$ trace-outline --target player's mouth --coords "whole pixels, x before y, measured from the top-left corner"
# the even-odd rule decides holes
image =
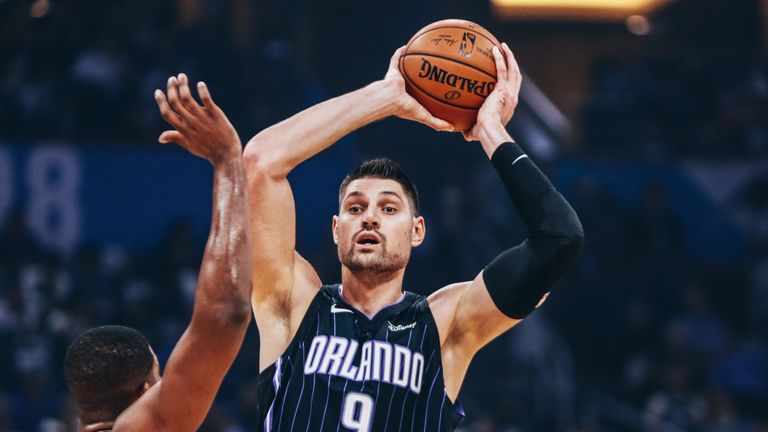
[[[374,234],[370,233],[363,233],[358,236],[356,240],[356,244],[361,245],[366,245],[368,246],[373,245],[377,245],[381,243],[379,237]]]

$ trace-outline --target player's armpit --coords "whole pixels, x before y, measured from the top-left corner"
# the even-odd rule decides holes
[[[322,285],[321,281],[311,264],[294,251],[295,262],[292,280],[294,285],[287,295],[253,303],[253,309],[259,331],[260,343],[259,370],[262,371],[271,365],[285,350],[294,336],[309,306]]]
[[[493,339],[512,327],[520,321],[510,318],[499,311],[487,290],[480,274],[473,281],[454,284],[445,287],[429,296],[429,305],[438,328],[440,338],[446,391],[451,400],[455,400],[471,360],[479,349]]]

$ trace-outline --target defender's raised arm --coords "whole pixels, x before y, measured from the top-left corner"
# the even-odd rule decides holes
[[[175,142],[191,153],[211,161],[214,170],[212,217],[210,232],[200,270],[191,322],[170,356],[162,380],[151,388],[119,417],[114,431],[192,431],[197,429],[204,419],[215,397],[223,378],[240,349],[250,318],[251,249],[248,230],[246,182],[241,153],[241,143],[234,129],[218,106],[213,102],[206,86],[200,82],[197,87],[203,106],[193,100],[185,74],[169,78],[167,96],[157,89],[155,97],[163,117],[175,130],[164,132],[160,137],[161,143]]]

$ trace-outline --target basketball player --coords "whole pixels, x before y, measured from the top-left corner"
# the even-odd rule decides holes
[[[198,281],[191,321],[170,356],[161,381],[157,359],[145,338],[136,330],[119,326],[105,326],[86,331],[72,342],[66,355],[65,368],[68,385],[77,403],[82,432],[115,431],[195,431],[205,418],[225,374],[239,350],[250,322],[251,252],[247,227],[246,183],[239,138],[229,121],[213,101],[206,86],[202,82],[197,85],[202,107],[192,97],[186,76],[182,74],[168,79],[167,95],[156,89],[155,98],[163,118],[176,130],[162,132],[159,138],[160,143],[176,142],[191,153],[212,162],[214,180],[212,222]]]
[[[480,348],[519,322],[545,299],[550,289],[579,256],[583,241],[582,226],[571,207],[504,129],[517,104],[522,75],[508,46],[493,49],[499,83],[480,109],[476,125],[463,136],[469,141],[479,141],[529,229],[529,238],[497,256],[474,280],[445,286],[426,298],[403,290],[403,276],[412,248],[421,245],[427,231],[415,186],[399,166],[387,158],[365,162],[342,181],[339,192],[339,212],[331,222],[341,267],[341,285],[322,285],[313,267],[295,252],[295,207],[287,175],[300,163],[333,144],[343,136],[371,122],[392,115],[424,123],[438,130],[451,130],[450,124],[435,118],[407,94],[397,64],[403,48],[395,52],[384,80],[319,104],[257,134],[248,144],[244,155],[248,179],[255,268],[252,303],[261,336],[258,414],[264,431],[453,431],[463,414],[456,399],[470,361]]]

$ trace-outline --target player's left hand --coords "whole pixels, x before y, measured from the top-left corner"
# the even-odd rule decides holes
[[[480,134],[480,129],[486,127],[505,127],[512,117],[517,104],[522,81],[522,75],[512,52],[506,43],[502,43],[500,47],[494,46],[492,50],[497,70],[497,83],[494,89],[486,99],[479,110],[477,122],[470,130],[461,132],[467,141],[478,141]]]
[[[191,94],[187,76],[181,72],[179,75],[170,77],[167,83],[167,95],[160,90],[155,90],[154,96],[162,116],[175,130],[164,131],[159,137],[159,143],[175,142],[193,154],[206,159],[215,165],[221,162],[241,157],[242,147],[238,134],[223,112],[213,101],[206,85],[202,82],[197,82],[197,89],[202,105],[197,102]]]

